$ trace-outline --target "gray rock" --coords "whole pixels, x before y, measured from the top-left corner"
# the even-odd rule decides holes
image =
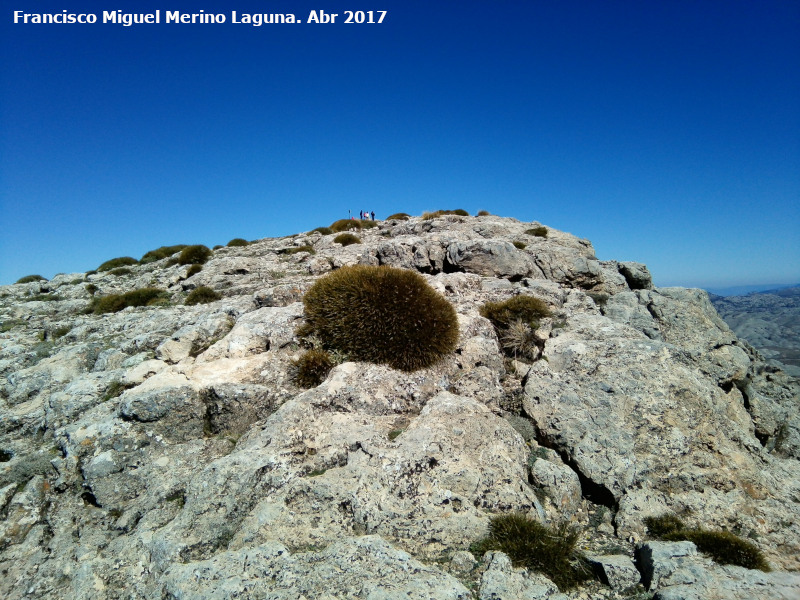
[[[640,582],[641,576],[632,559],[626,555],[594,555],[590,554],[586,557],[592,565],[600,572],[602,581],[608,584],[612,589],[619,590],[624,590],[636,585]]]

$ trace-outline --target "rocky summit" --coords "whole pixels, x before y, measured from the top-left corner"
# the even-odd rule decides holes
[[[591,242],[541,225],[488,215],[477,217],[442,214],[382,221],[338,242],[330,229],[216,248],[200,269],[168,256],[95,273],[76,273],[0,287],[0,596],[5,598],[138,599],[576,599],[800,599],[800,385],[733,334],[700,290],[654,287],[648,269],[640,263],[597,260]],[[331,352],[333,368],[311,388],[298,386],[297,362],[314,340],[303,336],[304,293],[328,272],[352,265],[383,265],[416,271],[456,310],[458,330],[456,348],[430,367],[406,372]],[[559,589],[551,576],[507,550],[474,551],[499,515],[524,515],[559,531],[578,531],[576,551],[593,571],[586,581]],[[485,305],[519,296],[537,297],[550,311],[528,329],[500,331],[486,315]],[[772,569],[767,573],[722,560],[703,544],[703,532],[721,532],[760,553]],[[648,519],[671,514],[685,522],[685,537],[657,539]],[[144,306],[110,305],[108,297],[151,288]],[[376,327],[365,315],[361,327]]]

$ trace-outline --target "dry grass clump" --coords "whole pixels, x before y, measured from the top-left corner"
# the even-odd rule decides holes
[[[516,296],[502,302],[488,302],[480,308],[480,314],[492,322],[502,347],[507,354],[516,358],[533,359],[536,355],[538,341],[535,335],[535,331],[539,326],[540,319],[552,315],[551,311],[543,301],[531,296]]]
[[[518,249],[523,249],[527,246],[526,245],[524,242],[518,241],[513,241],[512,244]]]
[[[728,531],[711,531],[700,528],[688,529],[681,519],[675,515],[666,514],[656,517],[648,517],[644,519],[650,535],[658,539],[673,541],[690,541],[694,543],[699,551],[707,555],[718,564],[729,564],[769,572],[771,569],[763,554],[758,547]]]
[[[361,239],[357,236],[350,233],[341,233],[334,238],[333,241],[342,245],[343,246],[354,244],[361,244]]]
[[[406,213],[400,212],[401,213],[396,213],[391,215],[386,218],[386,220],[408,220],[410,217],[410,215]]]
[[[548,229],[543,226],[539,226],[527,230],[523,233],[534,236],[539,237],[547,237],[548,233]]]
[[[166,292],[156,288],[141,288],[122,294],[114,294],[101,297],[94,297],[87,312],[92,312],[96,314],[100,314],[117,312],[129,307],[135,307],[152,305],[163,302],[166,298]]]
[[[593,572],[588,562],[582,554],[575,549],[580,534],[565,523],[552,528],[522,514],[515,513],[493,517],[489,525],[489,535],[471,546],[470,550],[480,558],[486,551],[501,551],[508,555],[515,567],[522,567],[542,572],[558,586],[559,590],[564,591],[575,587],[582,582],[593,578]]]
[[[185,301],[186,305],[206,304],[207,303],[213,302],[222,298],[223,297],[211,288],[206,286],[199,286],[190,292]]]
[[[146,264],[160,260],[164,258],[167,258],[178,252],[182,251],[188,245],[178,244],[180,245],[162,246],[154,250],[149,251],[143,255],[139,262],[142,264]]]
[[[314,229],[313,228],[312,232],[318,232],[322,234],[323,235],[328,235],[333,233],[333,230],[329,227],[318,227]]]
[[[454,210],[439,210],[432,212],[424,212],[421,218],[424,220],[429,220],[440,216],[449,215],[465,216],[469,216],[468,212],[462,209],[458,209]]]
[[[490,216],[491,214],[491,213],[485,210],[480,210],[479,212],[478,210],[477,216]]]
[[[339,351],[351,359],[388,365],[393,368],[408,371],[424,368],[432,365],[454,350],[458,339],[458,320],[453,306],[428,285],[423,277],[413,271],[395,268],[358,265],[339,269],[321,278],[309,289],[304,298],[306,324],[302,333],[317,335],[324,348]]]
[[[350,230],[360,230],[362,227],[362,221],[353,219],[340,219],[331,224],[329,228],[332,233],[339,233]]]
[[[39,281],[48,281],[43,276],[36,274],[25,276],[19,279],[14,283],[21,284],[34,282]]]
[[[308,388],[315,387],[324,381],[333,366],[333,363],[329,354],[323,350],[315,349],[310,349],[303,353],[297,360],[292,363],[292,378],[299,387]]]
[[[181,252],[178,258],[178,264],[182,265],[203,264],[210,258],[212,252],[206,245],[191,245],[184,248]]]
[[[251,243],[246,240],[242,238],[234,238],[227,243],[227,247],[240,247],[247,246]]]
[[[203,266],[199,264],[192,264],[187,270],[186,277],[188,278],[202,271],[203,270]]]

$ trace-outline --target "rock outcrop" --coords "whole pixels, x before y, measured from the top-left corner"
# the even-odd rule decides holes
[[[656,597],[664,599],[723,598],[795,598],[800,588],[800,383],[764,361],[720,319],[704,291],[655,287],[643,264],[597,260],[590,242],[550,229],[543,238],[532,224],[507,218],[447,216],[384,222],[358,233],[362,243],[343,247],[319,231],[216,250],[201,272],[191,276],[167,259],[130,267],[130,274],[68,274],[37,282],[0,287],[0,591],[5,598],[398,598],[487,599]],[[303,390],[294,383],[291,365],[303,350],[296,331],[303,319],[302,295],[324,273],[354,263],[418,270],[457,310],[460,334],[457,350],[433,367],[409,373],[374,364],[339,362],[319,386]],[[576,590],[560,590],[542,574],[514,566],[502,551],[472,557],[469,546],[485,535],[492,515],[517,511],[551,524],[567,521],[583,530],[580,544],[599,579]],[[644,518],[679,513],[690,526],[731,531],[755,544],[771,563],[773,573],[715,564],[689,543],[650,540]],[[552,309],[533,334],[537,360],[527,362],[509,352],[479,307],[520,294],[536,296]],[[92,296],[153,286],[168,291],[171,302],[101,315],[87,314]],[[198,286],[209,286],[223,297],[209,304],[185,306],[182,299]]]

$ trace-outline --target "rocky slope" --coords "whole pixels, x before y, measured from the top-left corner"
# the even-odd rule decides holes
[[[712,303],[720,315],[737,335],[751,344],[774,364],[794,376],[800,376],[800,286],[778,290],[737,296],[711,296]]]
[[[50,281],[0,287],[0,595],[7,598],[347,598],[391,599],[670,598],[793,598],[800,593],[800,431],[800,386],[737,339],[700,290],[653,288],[646,266],[597,260],[590,242],[551,229],[543,238],[524,233],[537,225],[508,218],[444,216],[429,220],[388,221],[358,234],[363,243],[343,247],[318,232],[216,250],[201,272],[192,276],[166,259],[131,268],[131,274],[63,274]],[[292,361],[303,351],[295,330],[302,321],[304,292],[320,275],[349,264],[387,265],[418,270],[457,310],[461,335],[456,351],[434,367],[410,373],[366,363],[341,362],[315,389],[299,389],[292,381]],[[468,547],[485,534],[491,516],[515,510],[549,523],[570,522],[583,528],[581,543],[603,580],[563,593],[540,573],[515,568],[500,551],[473,558]],[[654,542],[647,537],[644,517],[676,512],[692,525],[733,531],[759,546],[775,571],[769,573],[715,564],[688,542]],[[478,313],[482,304],[520,294],[542,298],[554,312],[535,333],[540,350],[531,364],[504,355],[492,324]],[[169,291],[172,303],[101,315],[87,314],[89,282],[103,295],[151,286]],[[208,305],[184,306],[187,291],[209,285],[224,297]]]

